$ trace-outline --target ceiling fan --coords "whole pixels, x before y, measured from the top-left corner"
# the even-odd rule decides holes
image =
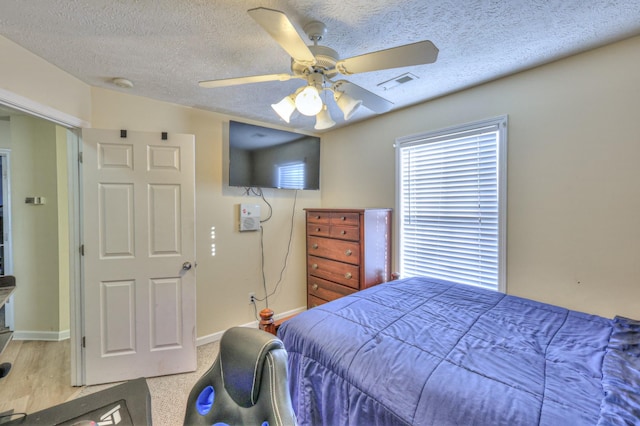
[[[276,104],[272,104],[273,109],[288,123],[292,114],[296,109],[302,114],[316,117],[315,129],[325,129],[335,125],[321,97],[323,91],[331,92],[336,103],[344,115],[347,121],[361,104],[376,113],[388,112],[393,104],[389,101],[357,85],[342,79],[334,80],[339,74],[348,75],[379,70],[433,63],[437,60],[438,49],[432,42],[427,40],[379,51],[369,53],[341,60],[336,50],[317,44],[326,34],[327,29],[323,23],[316,21],[308,23],[303,29],[314,45],[308,46],[285,14],[280,11],[261,7],[248,10],[248,14],[291,56],[291,73],[270,74],[203,81],[198,82],[200,86],[206,88],[214,88],[245,84],[296,79],[306,80],[307,85],[301,87]]]

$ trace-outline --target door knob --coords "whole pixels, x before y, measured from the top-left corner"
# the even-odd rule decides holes
[[[182,266],[182,270],[189,271],[192,267],[191,263],[187,261],[188,262],[184,262]]]

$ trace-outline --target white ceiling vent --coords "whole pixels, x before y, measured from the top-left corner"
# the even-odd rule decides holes
[[[385,90],[389,90],[400,85],[408,83],[415,80],[420,78],[411,73],[406,73],[386,81],[378,84],[377,86]]]

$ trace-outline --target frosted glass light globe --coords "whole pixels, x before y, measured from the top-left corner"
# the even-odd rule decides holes
[[[290,122],[290,118],[296,108],[292,96],[287,96],[276,104],[271,104],[271,106],[282,119],[288,123]]]
[[[322,109],[323,104],[318,91],[314,86],[308,86],[300,92],[296,97],[295,102],[296,107],[301,114],[308,116],[314,116],[318,114]]]
[[[326,129],[331,127],[336,124],[331,117],[326,105],[324,105],[322,109],[316,116],[316,123],[314,127],[315,129],[320,130]]]

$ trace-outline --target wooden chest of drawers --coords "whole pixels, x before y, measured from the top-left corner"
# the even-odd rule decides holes
[[[390,280],[391,256],[390,251],[391,209],[306,209],[307,261],[307,279],[308,309],[313,307],[383,282]]]

